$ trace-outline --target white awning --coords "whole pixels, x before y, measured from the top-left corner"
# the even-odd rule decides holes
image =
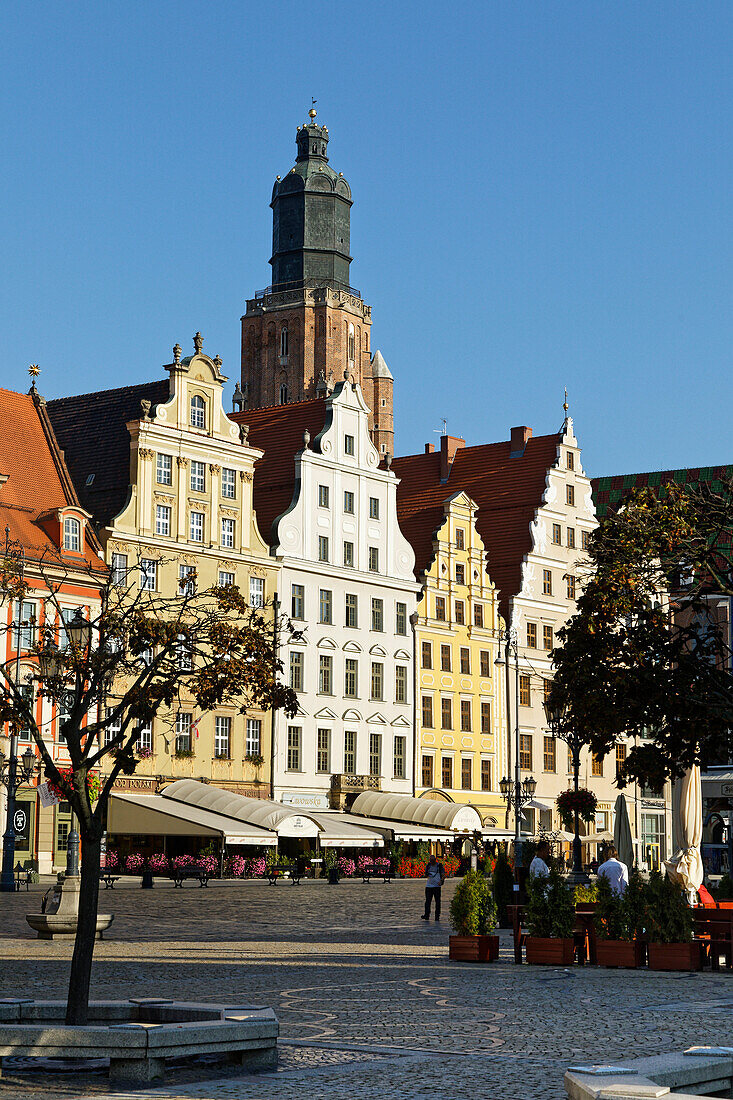
[[[427,798],[413,798],[409,796],[373,791],[364,791],[356,798],[351,808],[353,814],[369,818],[374,817],[390,821],[399,821],[410,824],[456,832],[471,832],[482,829],[482,819],[478,810],[472,804],[440,801]]]
[[[702,794],[706,798],[733,798],[733,769],[720,767],[709,769],[701,775]]]
[[[257,827],[271,831],[282,837],[315,837],[319,832],[318,823],[310,813],[299,812],[290,805],[263,799],[250,798],[212,785],[188,779],[177,781],[167,786],[161,793],[164,799],[190,806],[196,806]]]
[[[221,837],[227,845],[256,845],[273,846],[277,844],[277,835],[273,832],[243,823],[222,815],[194,806],[185,805],[158,795],[150,795],[112,792],[109,804],[107,827],[108,833],[136,835],[187,836]]]
[[[388,840],[412,840],[428,842],[433,841],[452,841],[456,835],[453,830],[435,827],[415,825],[405,822],[393,820],[338,813],[333,815],[340,820],[346,821],[362,828],[378,832],[381,836]]]
[[[317,811],[309,811],[309,816],[315,819],[319,827],[319,843],[322,848],[377,847],[384,847],[384,836],[372,828],[355,824],[343,814]]]

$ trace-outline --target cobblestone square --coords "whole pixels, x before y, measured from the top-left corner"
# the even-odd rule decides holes
[[[502,933],[501,960],[489,966],[448,962],[448,905],[456,884],[446,883],[441,923],[420,921],[423,885],[414,881],[283,884],[212,882],[207,890],[189,883],[178,891],[160,880],[153,891],[141,891],[137,879],[100,894],[100,910],[116,914],[108,939],[96,946],[92,986],[93,998],[164,995],[193,1001],[247,1000],[274,1008],[281,1025],[278,1072],[233,1078],[214,1065],[173,1072],[171,1086],[129,1096],[237,1098],[252,1100],[407,1098],[503,1100],[561,1100],[564,1068],[576,1060],[606,1061],[708,1043],[733,1044],[733,976],[730,972],[683,974],[606,970],[590,967],[562,969],[514,966],[509,933]],[[39,910],[43,886],[0,898],[0,996],[64,997],[72,944],[36,941],[25,923],[24,913]],[[95,1097],[109,1094],[104,1074],[44,1074],[11,1065],[0,1081],[0,1099]]]

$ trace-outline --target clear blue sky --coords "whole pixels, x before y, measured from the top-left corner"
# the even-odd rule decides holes
[[[176,340],[188,350],[197,328],[233,382],[239,370],[239,321],[246,297],[269,282],[272,182],[294,163],[295,131],[316,96],[320,120],[329,126],[331,163],[352,185],[352,282],[373,307],[373,347],[380,347],[396,379],[397,453],[419,451],[446,417],[449,431],[475,443],[506,439],[511,425],[527,423],[539,434],[558,428],[565,384],[589,474],[733,462],[728,418],[731,400],[733,9],[730,3],[578,2],[374,3],[129,2],[122,3],[6,3],[3,7],[2,213],[3,387],[27,389],[27,364],[41,364],[40,389],[50,397],[158,378]]]

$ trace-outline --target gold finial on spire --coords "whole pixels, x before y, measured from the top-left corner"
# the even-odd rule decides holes
[[[31,378],[31,389],[35,391],[36,385],[36,380],[39,375],[41,371],[40,367],[36,364],[31,364],[28,369],[28,373]]]
[[[569,408],[568,399],[568,392],[566,387],[564,390],[564,402],[563,407],[566,419],[567,417]]]
[[[316,106],[317,100],[314,98],[312,98],[312,106],[309,112],[310,119],[313,123],[317,115]]]

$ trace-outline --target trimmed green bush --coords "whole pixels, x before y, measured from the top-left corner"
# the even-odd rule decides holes
[[[649,941],[656,943],[690,943],[693,938],[693,917],[683,887],[657,872],[653,873],[645,890],[646,912],[645,916],[646,930]]]
[[[572,889],[557,871],[551,870],[549,877],[533,876],[527,880],[529,900],[526,919],[530,936],[541,938],[572,938],[575,924],[575,911]]]
[[[455,933],[462,936],[479,935],[488,935],[492,933],[496,923],[497,909],[490,883],[480,872],[471,870],[466,873],[457,888],[450,905],[450,923]]]

